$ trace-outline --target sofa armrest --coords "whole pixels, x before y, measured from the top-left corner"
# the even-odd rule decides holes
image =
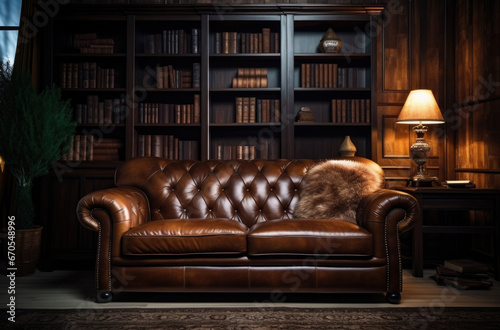
[[[402,290],[401,275],[401,258],[400,233],[410,230],[421,217],[421,209],[417,200],[412,196],[406,193],[394,190],[385,189],[381,189],[366,197],[360,202],[357,211],[357,221],[359,225],[373,234],[374,242],[374,253],[375,257],[387,259],[388,271],[388,292],[398,292]]]
[[[114,223],[119,223],[126,230],[139,224],[149,221],[150,212],[148,200],[143,192],[136,188],[130,187],[117,187],[115,188],[105,189],[92,192],[81,198],[77,206],[77,217],[81,224],[86,228],[98,232],[100,223],[107,217]],[[107,216],[103,216],[103,214],[97,210],[103,210]]]
[[[150,216],[149,203],[146,196],[141,190],[131,187],[118,187],[108,189],[100,190],[90,193],[83,197],[79,202],[76,210],[78,219],[85,228],[98,232],[98,245],[96,265],[97,279],[97,291],[111,291],[111,268],[110,264],[111,258],[120,256],[120,239],[123,233],[133,227],[150,220]]]

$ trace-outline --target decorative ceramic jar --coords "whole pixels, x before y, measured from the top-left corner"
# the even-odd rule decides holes
[[[341,50],[342,46],[342,42],[335,33],[332,28],[328,28],[325,34],[321,40],[319,44],[319,50],[324,53],[339,53]]]
[[[352,141],[351,142],[350,136],[345,136],[345,138],[339,149],[341,156],[348,157],[354,157],[357,150],[355,146]]]

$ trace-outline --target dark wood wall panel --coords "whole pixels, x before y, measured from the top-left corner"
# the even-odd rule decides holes
[[[56,250],[69,250],[78,248],[78,241],[79,224],[76,217],[75,207],[79,199],[79,195],[74,193],[79,191],[80,183],[79,178],[65,178],[61,183],[55,178],[51,179],[48,184],[51,188],[51,195],[49,198],[49,205],[48,209],[51,213],[46,225],[46,234],[50,248]],[[64,200],[59,199],[61,196],[65,196]]]
[[[474,60],[473,73],[481,87],[475,86],[474,94],[475,100],[481,101],[488,99],[490,100],[500,96],[500,48],[499,44],[500,36],[500,2],[491,0],[473,1],[473,15],[472,20],[473,30],[472,40],[473,58]]]
[[[470,0],[456,0],[455,5],[455,54],[456,68],[455,93],[454,130],[456,139],[455,162],[457,177],[461,179],[472,179],[478,187],[500,188],[500,131],[499,127],[500,117],[500,49],[498,41],[500,37],[500,2],[489,0],[474,1]]]
[[[376,50],[377,60],[377,80],[376,99],[378,104],[385,103],[403,103],[410,88],[410,76],[411,78],[410,63],[411,47],[409,39],[410,35],[410,8],[407,1],[401,1],[395,6],[391,6],[385,9],[381,15],[375,19],[376,24],[383,27],[377,35],[377,45]]]
[[[375,23],[382,27],[376,37],[375,65],[376,71],[375,97],[376,101],[376,120],[373,126],[373,137],[374,145],[372,149],[372,158],[382,166],[391,185],[403,184],[410,175],[411,165],[409,161],[410,131],[408,125],[396,125],[395,121],[411,88],[411,56],[412,50],[411,39],[411,9],[409,2],[407,0],[394,2],[387,6],[379,17],[374,19]]]
[[[457,82],[455,86],[456,91],[455,95],[456,99],[455,100],[459,105],[464,103],[472,96],[472,81],[473,51],[470,46],[472,43],[472,21],[471,16],[472,8],[472,1],[468,0],[457,0],[455,14],[456,12],[455,35],[455,40],[456,74]]]
[[[420,79],[413,88],[423,88],[432,90],[439,105],[443,109],[445,105],[445,40],[446,36],[445,25],[445,1],[420,1],[418,22],[417,37],[420,36],[419,40],[420,46],[420,55],[418,60],[419,64]]]
[[[473,107],[474,111],[470,111],[470,109],[461,109],[462,113],[467,112],[468,116],[463,116],[464,120],[457,132],[457,141],[456,164],[460,179],[472,179],[479,187],[500,188],[500,128],[497,126],[500,121],[500,99],[494,101],[478,104]]]
[[[410,90],[423,88],[432,90],[443,112],[446,105],[446,63],[445,59],[446,49],[446,1],[415,0],[398,1],[398,9],[384,14],[388,22],[384,27],[382,34],[377,40],[377,88],[376,92],[377,106],[377,123],[374,141],[378,141],[374,159],[382,166],[393,185],[399,185],[406,184],[407,177],[415,175],[416,166],[411,160],[409,154],[409,148],[415,141],[416,137],[411,125],[405,125],[395,124],[396,120]],[[426,140],[431,146],[431,152],[427,167],[429,174],[436,176],[441,180],[445,180],[444,167],[445,159],[444,148],[445,136],[443,128],[429,126],[429,131],[426,135]]]
[[[51,175],[42,178],[39,188],[41,216],[40,223],[44,228],[42,235],[43,242],[42,261],[46,268],[78,268],[81,261],[92,262],[96,246],[96,234],[80,225],[76,215],[76,209],[79,199],[89,192],[114,186],[113,170],[103,172],[86,176],[84,170],[69,171],[63,176]]]
[[[408,15],[409,8],[406,6],[400,6],[399,9],[393,12],[386,10],[380,19],[384,19],[388,22],[384,28],[382,53],[383,53],[382,79],[381,92],[395,92],[408,91],[410,87],[410,69],[409,62],[410,58],[409,31],[409,24]]]
[[[396,120],[401,108],[400,106],[378,106],[377,123],[380,128],[381,126],[382,135],[378,145],[377,153],[383,156],[382,157],[380,165],[394,165],[393,159],[405,158],[409,157],[410,137],[411,139],[409,125],[395,124]]]

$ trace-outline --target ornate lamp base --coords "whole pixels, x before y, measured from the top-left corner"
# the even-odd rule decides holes
[[[427,127],[420,124],[412,129],[417,133],[417,137],[416,141],[410,148],[410,155],[413,161],[417,164],[418,168],[417,173],[414,177],[409,179],[407,183],[407,186],[411,185],[415,187],[429,187],[433,185],[433,181],[439,184],[437,177],[431,177],[426,174],[425,175],[424,166],[427,161],[427,156],[430,150],[430,146],[426,142],[424,139],[424,135],[427,130]]]

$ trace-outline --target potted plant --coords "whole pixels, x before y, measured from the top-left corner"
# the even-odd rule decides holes
[[[34,272],[40,249],[41,235],[41,227],[35,227],[35,211],[32,196],[32,183],[35,178],[48,173],[50,164],[60,159],[68,149],[77,124],[72,119],[72,110],[68,100],[62,100],[60,90],[54,86],[45,88],[41,92],[37,92],[28,74],[16,73],[8,62],[0,62],[0,154],[4,160],[6,166],[15,178],[16,183],[11,216],[13,220],[11,229],[15,228],[15,265],[17,269],[17,276],[27,275]],[[32,262],[22,260],[23,248],[28,248],[27,256]],[[7,252],[6,243],[2,251]],[[34,238],[25,237],[34,234]]]

